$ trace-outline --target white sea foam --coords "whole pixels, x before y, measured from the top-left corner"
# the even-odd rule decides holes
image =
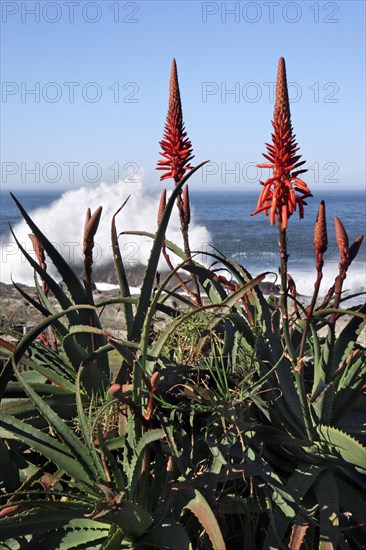
[[[160,198],[159,194],[150,192],[149,187],[141,181],[134,183],[117,183],[110,185],[103,183],[94,188],[84,187],[66,192],[57,200],[48,207],[29,212],[31,218],[71,265],[76,268],[82,268],[82,240],[85,215],[88,206],[93,212],[99,205],[104,207],[98,231],[95,238],[94,259],[94,267],[112,265],[112,256],[110,234],[111,218],[118,208],[130,194],[130,199],[122,211],[117,217],[117,231],[142,231],[155,232],[157,227],[157,215]],[[33,270],[19,250],[12,236],[6,236],[1,244],[1,271],[0,280],[9,284],[12,280],[26,284],[33,284]],[[146,264],[150,253],[152,242],[151,238],[122,235],[119,240],[126,267],[132,267],[139,264]],[[210,234],[206,228],[196,224],[193,212],[190,230],[191,250],[201,250],[204,243],[210,242]],[[21,221],[15,225],[14,231],[19,241],[34,258],[34,253],[28,235],[31,231],[25,222]],[[177,210],[175,207],[167,233],[167,238],[181,246],[180,224]],[[55,278],[59,279],[53,265],[49,262],[48,269]],[[171,258],[174,264],[174,255],[170,254]],[[160,267],[166,266],[163,260]]]
[[[366,271],[363,262],[354,262],[350,267],[343,285],[344,297],[357,293],[366,291]],[[312,296],[314,289],[314,285],[316,278],[316,272],[315,267],[312,269],[302,269],[289,267],[289,273],[295,282],[298,294],[308,297]],[[325,295],[333,284],[338,273],[338,267],[336,263],[324,266],[323,271],[323,277],[320,288],[319,297],[325,296]],[[352,303],[360,303],[366,300],[361,296],[352,301]],[[274,276],[270,276],[267,280],[274,282]],[[279,277],[276,282],[279,284]]]
[[[100,282],[96,282],[95,285],[98,291],[104,292],[105,291],[117,290],[119,289],[119,285],[106,283]],[[131,287],[130,285],[129,290],[131,295],[138,295],[140,292],[140,288],[136,287]]]
[[[95,285],[98,291],[107,291],[116,290],[120,287],[118,285],[114,284],[99,282],[98,281]]]

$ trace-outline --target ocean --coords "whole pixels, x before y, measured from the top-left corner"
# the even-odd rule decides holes
[[[76,269],[82,262],[82,236],[86,207],[103,206],[102,220],[95,241],[95,266],[112,266],[112,256],[110,246],[110,222],[113,214],[121,203],[131,194],[130,200],[117,218],[118,231],[139,230],[155,232],[160,192],[150,190],[142,183],[132,184],[101,184],[93,188],[83,188],[65,191],[14,191],[15,195],[40,228]],[[191,249],[200,253],[199,259],[207,265],[211,262],[209,255],[213,245],[229,257],[244,265],[253,276],[265,271],[273,272],[267,279],[274,281],[278,273],[278,262],[277,227],[269,225],[269,220],[262,214],[251,217],[250,213],[255,209],[260,186],[250,192],[191,192],[192,221],[191,226]],[[316,275],[314,262],[313,229],[320,200],[324,199],[326,204],[329,246],[326,252],[322,293],[326,292],[333,282],[338,270],[339,257],[336,244],[333,217],[337,214],[346,229],[351,244],[359,234],[366,233],[366,206],[365,193],[361,191],[324,192],[316,191],[305,209],[305,219],[299,220],[297,211],[290,219],[288,233],[289,271],[296,283],[298,292],[306,296],[311,296]],[[33,273],[17,248],[7,226],[9,221],[20,241],[30,253],[32,249],[28,235],[29,229],[22,219],[8,192],[1,191],[1,281],[8,283],[12,280],[31,285],[33,281]],[[125,263],[131,268],[146,263],[151,245],[151,239],[125,235],[119,240]],[[366,247],[364,242],[358,256],[350,268],[344,286],[351,292],[366,291]],[[174,213],[167,237],[178,244],[181,242],[178,215]],[[98,287],[103,288],[103,281],[96,281]]]

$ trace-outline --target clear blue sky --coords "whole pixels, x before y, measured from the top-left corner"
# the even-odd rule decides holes
[[[138,169],[153,188],[159,187],[159,172],[155,171],[167,108],[169,75],[172,56],[177,60],[185,122],[195,153],[194,162],[210,159],[211,163],[205,172],[195,178],[195,190],[223,189],[256,190],[256,171],[253,164],[261,162],[266,143],[270,138],[273,105],[272,90],[279,56],[285,56],[292,103],[292,122],[309,172],[306,179],[314,189],[365,188],[365,29],[365,5],[364,1],[230,2],[171,1],[59,1],[19,2],[2,0],[2,11],[2,124],[2,188],[74,188],[100,180],[112,182],[118,171],[123,179]]]

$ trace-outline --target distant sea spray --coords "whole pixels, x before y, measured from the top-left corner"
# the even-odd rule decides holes
[[[82,187],[75,190],[65,191],[60,197],[50,204],[28,212],[34,222],[75,270],[81,273],[83,264],[82,251],[83,231],[86,211],[89,206],[92,212],[99,206],[103,206],[101,221],[95,238],[94,257],[94,270],[99,271],[103,268],[112,268],[113,260],[111,245],[111,220],[118,207],[130,196],[129,200],[116,219],[117,231],[145,231],[153,233],[157,230],[157,216],[160,198],[160,192],[151,193],[147,185],[140,180],[133,183],[118,183],[110,184],[102,183],[95,187]],[[11,233],[1,234],[1,281],[7,283],[14,281],[30,285],[34,285],[33,270],[19,250]],[[147,262],[152,244],[152,238],[124,235],[119,238],[121,251],[126,265],[129,269]],[[206,228],[196,223],[193,211],[190,233],[190,238],[192,250],[200,249],[203,243],[210,243],[211,237]],[[23,219],[14,224],[13,230],[20,243],[34,257],[33,249],[28,235],[31,231]],[[178,213],[174,207],[167,233],[167,238],[181,245],[180,223]],[[57,274],[51,262],[48,262],[50,272],[57,280]],[[162,259],[160,267],[167,269]],[[170,254],[173,261],[174,255]],[[16,190],[13,195],[17,196]]]

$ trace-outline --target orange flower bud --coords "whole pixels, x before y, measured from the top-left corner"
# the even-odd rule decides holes
[[[97,231],[99,224],[101,216],[102,210],[102,206],[99,206],[92,216],[90,208],[87,209],[86,218],[84,228],[84,252],[87,250],[91,250],[94,246],[94,237]]]
[[[159,226],[160,224],[165,211],[166,205],[166,189],[164,189],[161,195],[158,212],[158,215],[157,222]]]
[[[351,246],[349,248],[349,261],[350,263],[354,260],[357,255],[360,248],[361,244],[363,240],[364,235],[359,235],[355,240]]]
[[[349,256],[349,241],[347,233],[342,223],[339,218],[335,216],[334,219],[336,237],[336,241],[340,255],[341,262],[343,263],[348,262]]]
[[[325,209],[325,202],[321,201],[318,211],[317,217],[314,230],[314,237],[313,242],[316,252],[324,254],[326,252],[328,243],[327,238],[326,214]]]
[[[28,235],[32,243],[34,252],[35,252],[37,260],[42,269],[45,271],[47,270],[47,265],[45,259],[46,261],[44,250],[41,244],[37,238],[34,234],[30,234]],[[42,282],[43,290],[47,297],[49,290],[49,288],[45,282],[45,281]]]
[[[42,246],[37,238],[34,234],[30,234],[28,235],[32,243],[33,249],[36,255],[37,260],[40,265],[43,269],[46,269],[45,258],[44,250]]]

